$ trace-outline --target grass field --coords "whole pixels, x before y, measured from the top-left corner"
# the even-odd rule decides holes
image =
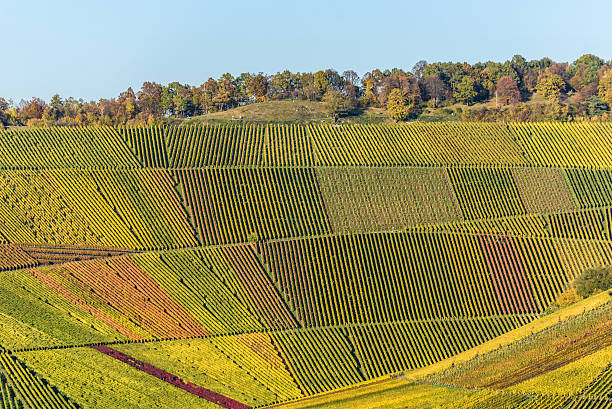
[[[183,122],[186,124],[205,123],[251,122],[284,123],[330,123],[332,120],[323,103],[316,101],[292,100],[274,100],[235,108],[224,111],[216,112],[190,118]],[[376,123],[391,122],[383,108],[369,108],[339,120],[343,123]]]
[[[298,402],[285,404],[273,407],[285,409],[383,409],[412,408],[428,409],[469,396],[476,392],[458,388],[453,389],[414,383],[401,379],[388,379],[374,384],[359,386],[346,390],[340,391]]]

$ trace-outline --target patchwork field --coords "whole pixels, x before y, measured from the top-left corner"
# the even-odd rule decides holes
[[[606,292],[566,307],[557,305],[585,269],[612,265],[612,126],[608,124],[521,124],[412,124],[394,125],[225,125],[137,128],[0,128],[0,408],[237,408],[277,406],[289,408],[452,408],[612,408],[612,301]]]

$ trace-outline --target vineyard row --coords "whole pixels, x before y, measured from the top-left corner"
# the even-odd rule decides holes
[[[114,129],[109,127],[71,128],[31,128],[0,130],[0,164],[2,169],[63,168],[134,168],[138,167],[171,168],[197,168],[213,166],[397,166],[486,165],[605,168],[612,168],[612,156],[608,148],[612,134],[612,126],[608,123],[520,123],[502,124],[480,123],[411,123],[399,125],[203,125],[172,127],[128,128]]]

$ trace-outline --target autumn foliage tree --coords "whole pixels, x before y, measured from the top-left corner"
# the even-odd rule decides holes
[[[103,98],[93,101],[53,96],[48,103],[38,98],[23,100],[16,104],[6,99],[0,113],[0,122],[4,125],[30,125],[41,126],[64,125],[151,125],[169,123],[190,117],[271,100],[303,100],[323,102],[333,119],[354,112],[357,105],[363,110],[371,107],[387,109],[394,113],[394,118],[416,117],[425,106],[435,109],[443,106],[444,111],[437,111],[443,117],[455,108],[450,106],[457,102],[472,105],[497,99],[510,106],[503,109],[485,106],[462,108],[462,118],[469,120],[514,120],[565,119],[587,117],[605,120],[610,118],[609,111],[612,104],[612,63],[588,53],[570,64],[545,58],[529,61],[517,54],[505,62],[486,61],[473,64],[454,62],[418,62],[410,72],[400,68],[371,70],[360,77],[355,71],[349,70],[340,73],[330,68],[311,72],[293,72],[286,70],[272,74],[243,72],[236,76],[227,73],[216,79],[209,78],[198,86],[174,82],[165,85],[145,81],[139,91],[128,89],[115,98]],[[533,104],[516,104],[521,100],[529,100],[536,90],[546,97],[548,103],[542,104],[536,99]]]
[[[509,104],[514,105],[519,103],[521,95],[517,85],[515,81],[509,76],[503,76],[498,80],[496,87],[496,97],[501,99],[504,104]]]
[[[390,93],[387,99],[386,109],[389,116],[396,121],[406,121],[415,111],[415,99],[411,100],[405,91],[395,88]]]
[[[599,81],[598,92],[599,98],[606,103],[612,108],[612,68],[609,68],[603,72],[601,77]]]
[[[560,75],[547,73],[541,76],[536,87],[537,91],[543,95],[548,101],[558,101],[561,93],[566,87],[565,83]]]

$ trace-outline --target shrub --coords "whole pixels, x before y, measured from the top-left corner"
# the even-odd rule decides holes
[[[557,298],[556,303],[559,308],[563,308],[571,305],[581,300],[582,298],[577,292],[576,287],[570,287],[569,289],[560,294]]]

